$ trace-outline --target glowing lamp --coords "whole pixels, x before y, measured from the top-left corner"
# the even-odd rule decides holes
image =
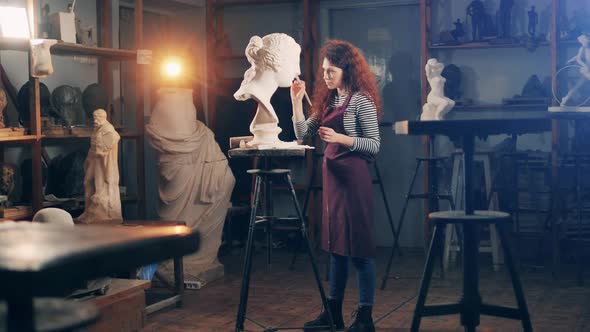
[[[163,73],[165,77],[170,78],[178,78],[181,73],[182,69],[181,65],[178,59],[172,58],[164,62],[163,69]]]
[[[31,38],[28,21],[26,9],[23,8],[0,6],[0,36],[8,38],[14,38],[27,39]]]

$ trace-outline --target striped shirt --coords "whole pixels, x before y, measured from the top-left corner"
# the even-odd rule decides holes
[[[347,108],[344,112],[344,116],[343,123],[346,134],[354,138],[354,142],[350,150],[369,154],[373,156],[379,152],[380,146],[380,136],[378,123],[376,106],[372,100],[364,94],[358,92],[353,95]],[[301,140],[314,135],[318,132],[321,122],[316,116],[312,116],[306,120],[294,122],[294,128],[297,139]],[[345,101],[348,95],[336,96],[332,102],[330,107],[340,107]]]

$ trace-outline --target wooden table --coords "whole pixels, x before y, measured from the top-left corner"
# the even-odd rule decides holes
[[[464,155],[464,206],[466,215],[473,215],[475,210],[473,186],[473,169],[475,137],[486,137],[491,135],[504,134],[515,135],[520,134],[545,132],[551,130],[551,121],[547,118],[527,119],[497,119],[463,120],[419,121],[406,121],[396,122],[394,126],[395,133],[399,135],[425,135],[432,136],[439,135],[451,137],[460,137],[462,141],[462,147]],[[479,291],[479,268],[477,264],[477,257],[469,257],[472,259],[465,259],[463,273],[463,293],[461,302],[458,307],[463,325],[470,329],[479,324],[480,311],[475,312],[467,308],[479,308],[481,304],[481,297]],[[464,250],[464,255],[478,255],[478,225],[466,223],[463,228]]]
[[[82,282],[109,274],[128,271],[132,268],[180,255],[184,255],[197,251],[199,244],[199,234],[184,226],[167,226],[159,227],[137,226],[125,226],[117,227],[96,225],[68,227],[34,223],[0,223],[0,292],[6,300],[7,310],[6,322],[8,331],[31,331],[44,322],[35,322],[34,297],[61,296],[78,287]]]

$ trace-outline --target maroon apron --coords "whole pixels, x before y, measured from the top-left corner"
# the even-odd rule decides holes
[[[323,171],[323,212],[322,235],[322,248],[329,252],[344,256],[361,257],[374,257],[376,249],[374,238],[373,205],[373,195],[372,180],[367,163],[368,155],[353,151],[348,148],[337,143],[328,143],[324,152]],[[346,135],[344,127],[344,113],[349,104],[352,94],[351,92],[341,107],[328,108],[322,119],[322,126],[332,128],[335,132]]]

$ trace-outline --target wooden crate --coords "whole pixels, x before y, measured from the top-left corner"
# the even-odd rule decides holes
[[[145,291],[151,285],[150,281],[125,279],[113,279],[109,289],[106,295],[93,297],[86,300],[94,303],[99,309],[101,315],[97,323],[81,331],[94,332],[110,331],[125,332],[138,331],[144,326],[146,319],[145,306],[146,308]]]

